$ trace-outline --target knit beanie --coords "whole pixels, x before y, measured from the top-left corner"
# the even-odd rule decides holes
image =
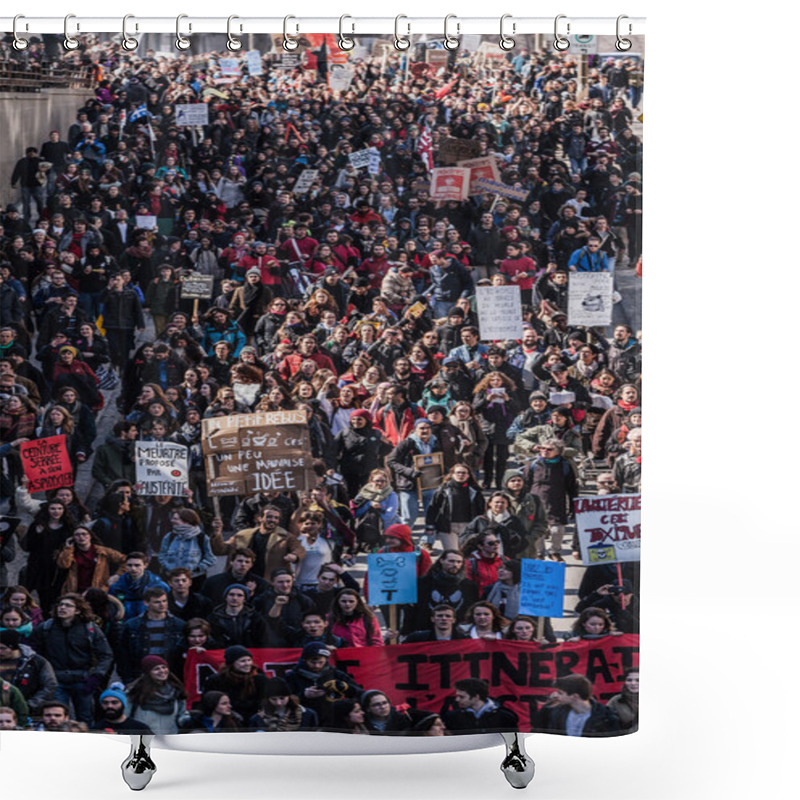
[[[159,656],[155,655],[148,655],[143,658],[141,662],[141,668],[143,673],[147,674],[154,668],[158,666],[169,666],[167,661]]]
[[[229,666],[234,664],[237,660],[246,656],[252,657],[252,653],[246,648],[240,645],[234,645],[227,648],[224,653],[225,664]]]
[[[292,694],[291,690],[288,684],[284,679],[278,677],[267,679],[265,684],[264,695],[265,698],[288,696]]]

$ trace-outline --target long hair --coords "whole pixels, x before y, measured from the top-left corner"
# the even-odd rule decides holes
[[[489,386],[491,379],[496,376],[500,377],[510,396],[516,390],[516,386],[514,382],[503,373],[498,371],[494,371],[487,374],[474,388],[473,393],[476,395],[487,390]]]
[[[92,621],[93,617],[92,609],[88,602],[79,594],[75,593],[66,593],[57,598],[51,610],[51,618],[57,619],[57,604],[63,600],[70,600],[75,603],[77,612],[77,617],[84,623]]]
[[[0,597],[0,607],[10,607],[10,599],[13,594],[20,593],[26,595],[26,601],[23,607],[24,610],[39,608],[39,605],[27,588],[21,585],[10,585],[3,593]]]
[[[52,412],[59,411],[63,415],[64,420],[61,426],[63,433],[71,436],[74,432],[74,422],[72,414],[65,408],[60,405],[53,405],[45,413],[42,425],[43,432],[49,428],[54,428],[51,418]]]
[[[141,706],[161,689],[161,685],[152,678],[149,673],[144,673],[131,684],[127,687],[126,691],[129,699],[132,705]],[[176,699],[184,699],[187,697],[183,682],[171,671],[170,671],[166,680],[166,685],[176,688]]]
[[[331,618],[332,622],[337,622],[343,625],[347,625],[353,619],[359,619],[361,618],[369,620],[376,617],[366,604],[361,596],[355,589],[343,588],[337,592],[332,605],[331,612]],[[349,595],[356,598],[357,604],[352,617],[345,616],[340,607],[338,601],[343,595]]]
[[[572,632],[574,636],[584,636],[584,624],[592,617],[598,617],[604,621],[604,627],[603,634],[611,633],[614,627],[611,619],[605,610],[597,607],[590,606],[582,611],[572,627]]]
[[[508,624],[508,621],[493,604],[485,601],[479,601],[472,604],[466,612],[464,616],[464,621],[470,625],[474,624],[472,617],[474,611],[478,608],[486,608],[492,613],[492,632],[502,632],[503,628]]]

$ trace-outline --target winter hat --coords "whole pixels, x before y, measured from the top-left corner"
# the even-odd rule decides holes
[[[244,585],[240,583],[234,583],[227,586],[224,593],[224,596],[227,597],[228,593],[233,589],[238,589],[244,592],[246,601],[250,599],[250,592],[248,588]]]
[[[259,268],[254,267],[250,269],[245,273],[246,278],[247,277],[251,275],[251,274],[256,275],[260,278],[261,276],[261,272]]]
[[[17,630],[9,629],[0,631],[0,643],[13,650],[17,650],[19,647],[21,636]]]
[[[414,430],[415,430],[421,425],[430,425],[430,420],[425,417],[421,417],[416,420],[414,424]]]
[[[292,694],[291,690],[288,684],[284,679],[277,677],[266,680],[263,695],[265,698],[287,696]]]
[[[141,662],[141,668],[143,673],[148,673],[157,666],[169,666],[166,660],[156,655],[148,655],[143,658]]]
[[[438,712],[433,712],[415,708],[412,708],[407,711],[407,716],[411,719],[412,725],[411,730],[417,732],[427,732],[439,716]]]
[[[383,538],[391,537],[396,538],[408,545],[412,545],[412,535],[411,528],[407,525],[399,523],[388,526],[383,534]]]
[[[547,401],[548,399],[546,395],[541,391],[532,391],[529,397],[529,402],[538,399]]]
[[[306,660],[322,656],[330,659],[331,652],[327,645],[322,642],[309,642],[303,649],[301,659]]]
[[[443,406],[438,404],[434,404],[427,408],[427,414],[429,415],[433,413],[439,413],[443,415],[443,416],[447,416],[447,409]]]
[[[114,697],[120,701],[125,706],[127,706],[127,696],[124,690],[123,684],[115,682],[110,685],[106,690],[101,693],[99,700],[100,704],[106,697]]]
[[[244,346],[240,351],[240,356],[245,353],[250,353],[254,355],[257,355],[257,351],[255,347],[251,346]]]
[[[463,309],[457,306],[454,306],[448,311],[447,316],[458,316],[463,318],[465,315]]]
[[[362,693],[360,700],[361,705],[366,713],[370,700],[374,697],[378,695],[386,696],[385,692],[378,690],[367,690]]]
[[[358,409],[351,414],[351,420],[354,418],[360,418],[366,421],[371,422],[372,418],[371,414],[365,409]]]
[[[246,647],[239,645],[234,645],[227,648],[224,652],[224,657],[226,665],[230,666],[237,660],[246,656],[250,656],[252,659],[252,654]]]

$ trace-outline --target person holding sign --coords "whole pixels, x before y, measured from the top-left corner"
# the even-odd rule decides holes
[[[413,526],[418,516],[420,498],[423,506],[423,514],[426,514],[435,492],[434,488],[419,490],[417,483],[421,471],[415,466],[414,456],[430,454],[438,450],[438,442],[432,431],[431,422],[425,418],[419,418],[414,425],[414,432],[400,442],[387,457],[387,466],[391,469],[399,497],[401,518],[406,525]]]
[[[487,437],[489,444],[484,456],[484,488],[501,487],[508,459],[510,440],[507,433],[520,409],[516,398],[516,388],[513,382],[501,372],[493,371],[480,381],[474,389],[474,408],[481,418],[484,431]]]

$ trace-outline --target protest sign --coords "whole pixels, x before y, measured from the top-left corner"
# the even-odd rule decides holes
[[[520,592],[519,613],[533,616],[564,617],[563,607],[566,565],[562,563],[545,561],[533,559],[522,559],[521,585]]]
[[[202,443],[206,467],[209,495],[251,494],[262,491],[291,491],[308,490],[316,484],[307,421],[303,410],[232,415],[205,419],[202,423]]]
[[[618,494],[610,495],[579,497],[574,500],[575,519],[582,560],[585,565],[634,561],[639,561],[641,557],[641,494]]]
[[[519,286],[487,286],[485,287],[476,287],[476,295],[478,315],[478,322],[481,340],[486,341],[513,339],[519,339],[522,335],[522,329],[521,292]]]
[[[220,58],[219,63],[220,71],[223,76],[229,76],[236,77],[241,74],[239,59],[233,58]]]
[[[421,317],[427,307],[425,303],[417,301],[408,308],[407,312],[407,316],[414,318]]]
[[[139,486],[138,491],[139,495],[183,496],[188,489],[188,447],[170,442],[138,441],[135,444],[136,481]]]
[[[157,217],[153,215],[135,215],[135,227],[144,230],[157,230]]]
[[[306,168],[300,175],[292,190],[293,194],[304,194],[310,190],[313,184],[317,179],[320,170],[310,169]]]
[[[519,202],[523,202],[527,200],[529,190],[510,186],[501,182],[484,177],[479,177],[475,179],[474,183],[479,192],[491,193],[510,198]]]
[[[301,54],[297,53],[293,53],[281,52],[277,67],[282,70],[292,70],[301,66],[302,60]]]
[[[437,70],[447,66],[449,58],[449,51],[437,49],[428,49],[425,53],[425,57],[426,63],[433,65]]]
[[[245,55],[247,68],[250,75],[255,77],[263,74],[262,57],[261,52],[257,50],[250,50]]]
[[[380,151],[376,148],[370,148],[370,154],[368,166],[368,173],[372,175],[379,175],[381,170],[381,156]]]
[[[203,126],[209,124],[208,106],[204,103],[194,103],[192,104],[177,104],[175,107],[175,124],[181,126]]]
[[[593,683],[593,696],[604,703],[622,689],[625,670],[639,666],[639,635],[627,634],[559,644],[477,639],[337,649],[330,657],[330,664],[350,674],[361,686],[380,686],[396,705],[405,704],[437,713],[453,698],[455,681],[470,677],[487,680],[491,697],[498,698],[519,717],[519,731],[533,732],[537,710],[552,693],[554,679],[568,673],[584,675]],[[189,649],[183,676],[190,706],[199,699],[202,683],[224,665],[224,650],[206,650],[199,652]],[[285,648],[266,649],[250,648],[256,664],[268,677],[283,677],[296,666],[302,650]]]
[[[417,603],[417,555],[413,552],[391,553],[369,553],[367,569],[368,603],[372,605],[413,603]]]
[[[444,458],[442,452],[434,452],[427,454],[418,454],[413,456],[414,469],[420,473],[417,479],[417,488],[421,501],[422,497],[422,492],[432,489],[436,489],[441,485],[444,474]]]
[[[462,139],[454,137],[447,137],[441,142],[438,153],[438,159],[442,164],[449,165],[454,165],[462,160],[475,158],[480,155],[480,143],[474,140]]]
[[[357,170],[365,167],[369,167],[370,163],[372,147],[362,150],[351,152],[349,155],[349,161]]]
[[[568,284],[568,324],[576,326],[606,326],[611,324],[613,305],[613,277],[610,273],[600,272],[570,272]]]
[[[431,171],[431,181],[430,198],[434,201],[466,200],[468,196],[470,170],[458,167],[436,168]]]
[[[25,475],[28,480],[28,492],[32,493],[54,489],[73,485],[74,481],[73,469],[68,453],[65,434],[48,437],[25,442],[20,445],[20,455]]]
[[[476,182],[480,178],[486,178],[495,182],[500,182],[500,173],[497,164],[497,160],[492,156],[460,161],[457,164],[458,167],[469,169],[470,173],[469,195],[481,194],[486,191]]]
[[[339,66],[330,70],[328,80],[330,89],[336,91],[346,91],[350,88],[354,75],[354,70],[349,67]]]
[[[181,299],[211,299],[213,295],[213,285],[214,281],[213,276],[196,273],[190,273],[183,276],[181,280]]]

